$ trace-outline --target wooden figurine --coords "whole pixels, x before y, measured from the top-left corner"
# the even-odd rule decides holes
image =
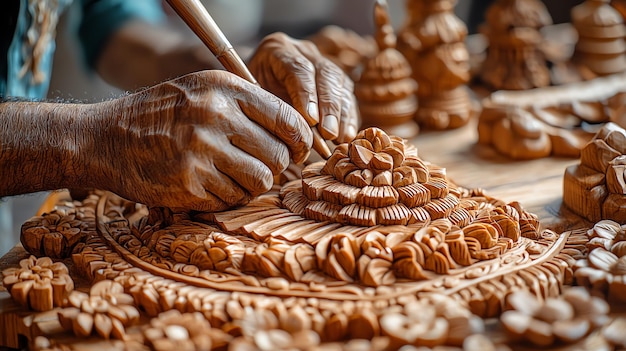
[[[626,69],[626,45],[624,38],[626,31],[623,16],[609,4],[609,0],[587,0],[572,9],[571,14],[572,22],[578,33],[578,40],[576,44],[573,60],[580,66],[582,76],[587,79],[597,76],[602,76],[622,72]]]
[[[409,0],[407,2],[408,18],[398,37],[398,50],[403,53],[411,64],[414,78],[418,84],[417,94],[419,103],[416,119],[419,124],[428,128],[441,129],[456,128],[464,125],[468,122],[474,111],[469,89],[466,85],[470,78],[469,54],[464,42],[467,35],[467,29],[465,25],[453,12],[457,0]]]
[[[497,90],[523,90],[550,85],[550,73],[543,53],[539,47],[543,40],[540,30],[544,26],[552,24],[552,20],[544,4],[539,0],[498,0],[491,5],[486,13],[486,22],[481,28],[481,32],[485,35],[489,42],[485,59],[482,64],[480,75],[481,80],[490,87]]]
[[[417,108],[417,99],[415,95],[418,86],[411,76],[411,67],[404,56],[395,49],[396,43],[396,37],[393,31],[388,14],[386,1],[380,0],[375,3],[374,17],[376,25],[376,41],[378,48],[378,53],[365,61],[363,71],[355,86],[355,95],[358,101],[363,127],[376,126],[391,134],[404,138],[411,138],[418,134],[419,128],[414,119]]]
[[[563,184],[563,204],[580,216],[595,222],[605,219],[609,219],[622,223],[626,222],[626,174],[626,130],[613,123],[607,123],[583,149],[581,153],[580,164],[571,166],[566,169]]]

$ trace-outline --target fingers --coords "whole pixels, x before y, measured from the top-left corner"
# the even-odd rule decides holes
[[[360,117],[355,95],[352,93],[354,84],[350,79],[344,79],[344,89],[342,99],[340,124],[339,135],[334,141],[336,144],[350,142],[355,138],[359,128],[360,122]]]
[[[201,189],[202,193],[194,192],[200,198],[208,196],[211,201],[211,195],[217,198],[229,207],[243,204],[247,202],[251,197],[250,193],[242,187],[244,185],[232,180],[229,176],[218,169],[214,162],[197,160],[193,171],[198,185]]]
[[[328,140],[333,140],[337,138],[339,131],[340,120],[343,100],[344,76],[342,71],[335,65],[327,61],[323,61],[318,64],[317,77],[317,82],[318,96],[320,107],[320,112],[321,116],[320,121],[320,132],[323,137]]]
[[[296,110],[278,98],[258,87],[249,92],[252,94],[245,96],[238,96],[239,107],[247,117],[257,123],[285,144],[290,151],[292,159],[297,163],[301,163],[308,157],[312,143],[312,134],[310,128],[301,117]],[[261,152],[267,152],[270,150],[258,150]]]
[[[234,184],[239,186],[244,189],[253,197],[257,196],[270,190],[273,184],[273,174],[269,168],[262,162],[249,154],[240,150],[235,147],[231,146],[224,148],[223,152],[213,157],[213,162],[215,169],[230,179],[231,183],[224,183],[224,185],[231,186]],[[214,183],[212,179],[207,179],[207,183],[205,183],[205,187],[213,193],[215,191],[222,191],[222,186],[211,184]],[[237,196],[238,193],[231,193]],[[224,178],[215,178],[219,180]]]
[[[264,163],[270,170],[272,174],[277,175],[283,172],[289,164],[289,149],[285,144],[254,122],[250,121],[249,123],[242,123],[236,134],[229,137],[231,144]]]
[[[264,40],[262,54],[257,61],[266,60],[270,63],[270,68],[258,72],[261,76],[259,81],[276,85],[280,85],[280,89],[274,86],[270,87],[273,92],[286,90],[285,95],[289,96],[292,105],[306,118],[309,125],[319,123],[318,129],[324,139],[340,142],[350,141],[357,133],[359,120],[358,110],[353,92],[353,83],[340,68],[327,59],[323,57],[317,48],[312,42],[295,40],[283,34],[273,34]],[[268,77],[268,71],[272,72],[272,77]]]

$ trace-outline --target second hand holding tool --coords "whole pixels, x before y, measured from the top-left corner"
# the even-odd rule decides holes
[[[237,75],[245,79],[254,84],[259,85],[241,58],[236,52],[228,40],[205,8],[199,0],[167,0],[168,3],[190,28],[209,49],[218,60],[228,71]],[[331,152],[325,140],[320,134],[314,121],[307,120],[313,134],[313,148],[322,158],[327,159],[331,156]]]

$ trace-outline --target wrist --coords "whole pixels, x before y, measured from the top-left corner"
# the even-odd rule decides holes
[[[3,171],[0,177],[2,195],[11,195],[70,187],[83,183],[87,179],[79,155],[88,136],[84,132],[90,105],[32,102],[6,102],[0,104],[0,167]]]

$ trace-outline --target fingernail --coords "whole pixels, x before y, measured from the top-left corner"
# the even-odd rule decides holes
[[[319,123],[319,111],[317,103],[313,101],[309,102],[307,108],[307,112],[309,116],[312,120],[311,121],[307,121],[310,125],[314,125],[318,123]]]
[[[348,140],[346,140],[346,142],[350,141],[355,138],[357,134],[357,130],[355,126],[351,125],[349,126],[348,126],[345,136]]]
[[[330,135],[334,136],[332,137],[337,137],[337,136],[339,132],[339,122],[337,117],[333,115],[327,115],[323,118],[322,125],[323,129]]]

